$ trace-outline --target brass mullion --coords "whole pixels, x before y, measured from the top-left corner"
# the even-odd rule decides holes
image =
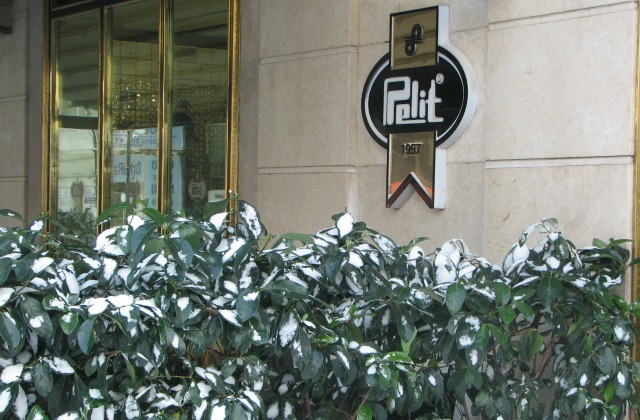
[[[110,8],[103,8],[100,15],[101,34],[99,48],[99,62],[98,67],[100,84],[99,95],[99,100],[100,106],[98,124],[99,135],[98,148],[98,183],[100,192],[97,196],[97,205],[100,213],[104,211],[109,205],[109,201],[111,172],[110,168],[111,152],[110,154],[112,124],[111,111],[111,97],[109,93],[111,89],[112,77],[111,73],[112,63],[111,33],[112,15]]]
[[[239,0],[229,0],[229,19],[228,42],[228,91],[227,114],[227,136],[226,189],[225,193],[228,197],[230,191],[237,192],[238,186],[238,140],[239,118],[238,86],[239,64],[239,39],[240,35],[239,16]]]
[[[48,2],[44,2],[44,17],[43,40],[45,47],[43,50],[43,68],[42,81],[43,85],[42,94],[42,151],[42,178],[41,201],[41,209],[42,213],[48,212],[52,209],[51,192],[52,188],[51,183],[52,178],[50,173],[51,167],[51,161],[50,157],[51,149],[51,104],[52,100],[51,79],[52,77],[51,64],[51,22],[49,14]]]
[[[158,99],[159,106],[158,111],[158,143],[157,158],[159,163],[157,176],[158,182],[157,196],[158,210],[163,213],[169,213],[171,209],[171,179],[170,175],[171,153],[171,134],[170,125],[171,95],[170,91],[172,70],[172,49],[173,45],[172,32],[172,24],[173,0],[162,0],[159,5],[160,9],[159,50],[159,85],[160,89]]]

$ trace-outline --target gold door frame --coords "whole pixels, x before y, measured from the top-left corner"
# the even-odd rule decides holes
[[[633,258],[640,258],[640,12],[637,16],[636,29],[636,99],[635,130],[634,159],[634,177],[633,200]],[[632,281],[630,297],[634,301],[640,299],[640,266],[637,265],[632,268]],[[640,336],[636,336],[632,356],[634,360],[640,361]],[[635,325],[640,333],[640,318],[635,318]],[[640,418],[632,413],[632,418]],[[638,4],[640,8],[640,0]]]
[[[52,57],[55,57],[55,46],[51,45],[51,12],[48,0],[43,2],[44,19],[43,30],[43,51],[42,160],[42,178],[41,211],[45,213],[55,213],[57,204],[56,193],[52,185],[56,178],[55,168],[57,167],[56,157],[51,154],[56,150],[55,143],[54,128],[51,123],[57,104],[54,100],[55,80],[56,75],[52,66]],[[227,147],[225,167],[225,193],[228,197],[230,191],[238,191],[238,141],[239,115],[238,89],[240,28],[239,21],[239,0],[228,0],[228,54],[227,61],[228,71],[227,124]],[[109,26],[106,21],[108,14],[106,6],[101,15],[102,30],[100,44],[99,76],[101,83],[99,92],[100,114],[98,130],[100,134],[97,184],[101,192],[97,196],[99,212],[103,212],[108,204],[108,185],[110,177],[108,132],[110,126],[105,118],[109,118],[108,112],[110,99],[107,93],[110,81],[106,79],[110,57],[107,44]],[[159,94],[160,104],[158,111],[159,145],[159,193],[158,209],[163,213],[170,211],[170,183],[168,171],[171,155],[169,151],[171,136],[168,126],[169,118],[169,81],[171,74],[171,62],[160,57],[160,74],[163,81]],[[171,40],[170,13],[173,0],[160,0],[160,55],[166,54]]]

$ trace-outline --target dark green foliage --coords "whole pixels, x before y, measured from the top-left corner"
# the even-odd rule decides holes
[[[640,315],[639,303],[629,304],[609,290],[622,281],[630,257],[619,240],[579,249],[555,231],[552,218],[525,230],[500,267],[469,253],[462,241],[449,241],[428,257],[416,243],[400,246],[344,213],[334,216],[335,226],[312,235],[292,234],[268,237],[254,208],[234,199],[206,207],[206,221],[121,205],[108,209],[96,222],[112,224],[91,245],[73,239],[61,223],[48,234],[41,219],[25,229],[2,228],[0,245],[0,412],[20,418],[202,418],[333,418],[378,419],[405,417],[442,418],[473,415],[488,418],[614,418],[623,415],[626,401],[638,409],[636,381],[640,372],[639,364],[629,360],[629,348],[636,335],[631,315]],[[525,244],[536,231],[543,231],[542,240],[532,249]]]

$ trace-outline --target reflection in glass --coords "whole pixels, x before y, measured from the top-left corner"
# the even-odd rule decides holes
[[[187,215],[199,214],[206,202],[224,198],[226,168],[228,72],[227,60],[228,12],[228,0],[185,0],[175,3],[173,12],[172,55],[171,121],[172,131],[172,210],[183,210]]]
[[[52,26],[54,45],[52,61],[54,68],[55,108],[52,115],[54,143],[56,147],[52,164],[57,175],[54,179],[54,195],[57,199],[57,211],[63,213],[68,212],[81,213],[86,211],[96,215],[97,207],[98,109],[98,85],[99,16],[96,12],[72,17],[54,22]]]
[[[159,84],[159,14],[158,0],[146,0],[116,7],[110,10],[110,84],[109,88],[111,103],[110,113],[111,157],[111,180],[109,194],[109,204],[124,202],[132,203],[138,197],[149,200],[148,206],[157,207],[158,94]]]

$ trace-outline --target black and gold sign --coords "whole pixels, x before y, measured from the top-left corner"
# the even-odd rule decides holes
[[[386,207],[399,208],[413,191],[417,191],[430,208],[444,208],[445,194],[445,149],[461,136],[468,126],[474,114],[477,101],[474,82],[465,58],[448,43],[448,6],[438,6],[429,8],[392,14],[390,21],[390,50],[376,65],[370,73],[364,88],[362,100],[362,114],[368,130],[376,142],[388,150],[388,162]]]

